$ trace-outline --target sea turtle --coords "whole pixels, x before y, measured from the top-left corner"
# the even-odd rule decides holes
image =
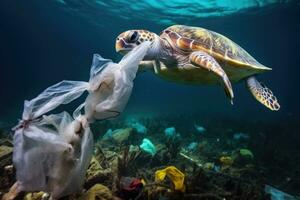
[[[238,45],[226,37],[220,34],[203,28],[180,25],[174,25],[167,28],[161,32],[160,36],[152,32],[145,30],[129,30],[122,33],[116,38],[116,51],[120,53],[125,54],[144,41],[152,41],[151,47],[148,51],[144,59],[140,64],[140,69],[150,68],[158,75],[165,79],[179,83],[194,84],[202,84],[213,85],[217,84],[221,81],[227,95],[232,103],[234,95],[232,89],[231,82],[235,83],[241,81],[245,80],[249,90],[257,100],[270,109],[275,111],[279,110],[280,106],[276,98],[273,94],[271,90],[261,83],[255,77],[256,74],[262,73],[271,69],[261,64],[242,48]]]

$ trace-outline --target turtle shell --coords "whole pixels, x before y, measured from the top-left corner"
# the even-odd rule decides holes
[[[175,25],[169,27],[163,31],[161,37],[168,36],[167,40],[173,44],[173,45],[181,50],[186,52],[199,50],[204,51],[212,56],[218,60],[232,67],[247,68],[245,69],[259,71],[271,70],[271,69],[261,64],[252,57],[251,55],[238,45],[226,37],[220,34],[203,28],[197,27],[193,27],[181,25]]]

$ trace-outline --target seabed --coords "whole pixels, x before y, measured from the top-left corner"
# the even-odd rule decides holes
[[[206,121],[201,124],[194,122],[195,116],[163,116],[135,118],[127,116],[113,120],[94,123],[92,127],[95,137],[94,153],[89,167],[87,171],[84,185],[81,193],[61,198],[64,199],[246,199],[275,199],[281,195],[281,199],[298,199],[281,191],[282,190],[296,191],[299,180],[292,178],[297,176],[295,155],[284,154],[284,141],[278,144],[276,138],[281,136],[274,136],[269,140],[273,131],[279,132],[278,127],[270,129],[269,125],[250,121],[234,128],[233,124],[242,124],[238,121],[221,121],[216,124],[212,121]],[[12,187],[16,180],[15,175],[15,170],[12,164],[12,155],[13,147],[8,128],[3,128],[1,132],[0,153],[0,197],[4,199],[48,199],[50,195],[39,191],[34,193],[24,192],[16,194]],[[281,153],[275,150],[275,146],[282,149]],[[254,127],[260,126],[259,134]],[[285,170],[288,166],[290,171]],[[281,190],[275,188],[279,186]]]

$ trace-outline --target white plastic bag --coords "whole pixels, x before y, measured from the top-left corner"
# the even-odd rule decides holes
[[[95,119],[101,120],[110,118],[118,116],[124,109],[128,101],[132,91],[133,85],[133,81],[136,75],[140,61],[142,61],[149,48],[151,44],[150,42],[145,42],[135,48],[126,55],[123,58],[119,63],[114,63],[110,60],[104,59],[100,55],[96,54],[94,55],[90,75],[90,85],[89,94],[85,102],[85,115],[88,121],[92,122]]]
[[[92,65],[90,72],[90,78],[89,82],[77,81],[63,81],[48,88],[35,98],[30,101],[25,101],[24,110],[22,119],[25,120],[35,119],[39,116],[52,110],[62,104],[67,104],[81,96],[86,90],[90,92],[83,106],[80,107],[77,111],[84,106],[85,108],[85,115],[88,121],[91,122],[95,119],[105,119],[117,116],[122,112],[127,103],[132,91],[133,81],[136,75],[140,61],[142,61],[151,44],[150,42],[144,42],[125,55],[119,63],[115,63],[108,59],[103,58],[97,54],[94,55]]]
[[[89,87],[89,85],[87,82],[79,81],[70,81],[64,80],[54,85],[49,87],[45,90],[39,95],[35,98],[30,101],[25,101],[22,119],[24,120],[28,120],[35,119],[52,110],[56,108],[60,105],[63,104],[67,104],[81,96],[85,90],[86,91]]]
[[[13,160],[17,170],[17,179],[20,184],[20,190],[25,191],[43,191],[50,192],[55,199],[72,193],[79,192],[85,178],[85,174],[91,158],[93,146],[93,138],[89,127],[82,127],[80,119],[73,120],[69,113],[64,112],[60,114],[47,116],[44,116],[41,121],[31,123],[26,127],[17,129],[14,136],[14,151]]]
[[[129,53],[118,63],[114,63],[110,60],[105,59],[98,55],[94,55],[89,82],[71,81],[63,81],[48,88],[35,98],[30,101],[25,101],[22,119],[15,130],[14,141],[14,150],[13,161],[17,170],[17,179],[20,183],[20,191],[43,191],[50,192],[54,198],[58,198],[79,191],[85,178],[85,173],[90,161],[93,147],[93,138],[89,127],[89,123],[96,119],[105,119],[117,116],[124,108],[131,94],[133,83],[138,67],[139,63],[144,57],[150,46],[150,42],[144,42]],[[83,94],[88,89],[89,94],[85,101],[79,108],[75,110],[73,119],[67,112],[59,114],[40,117],[62,104],[67,104],[74,100]],[[86,112],[81,116],[80,111],[84,107]]]

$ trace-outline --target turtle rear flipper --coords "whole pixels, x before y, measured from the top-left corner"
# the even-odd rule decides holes
[[[274,96],[272,91],[263,84],[257,81],[258,80],[254,77],[250,77],[246,80],[247,86],[248,88],[254,97],[261,103],[273,111],[277,111],[280,109],[280,105],[275,96]]]

